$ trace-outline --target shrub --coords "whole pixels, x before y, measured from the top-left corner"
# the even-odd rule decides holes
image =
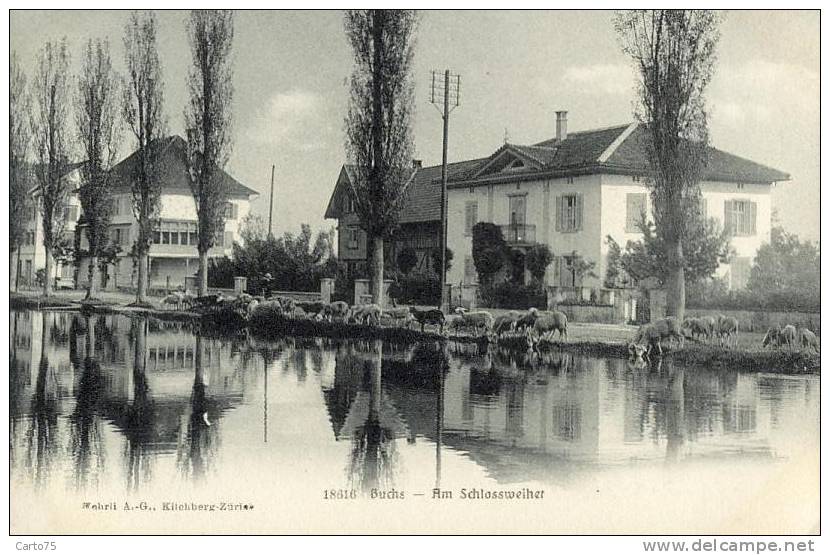
[[[820,312],[820,299],[810,292],[799,289],[784,289],[763,293],[746,290],[729,291],[721,280],[708,280],[704,282],[695,284],[689,288],[687,296],[687,307],[692,309],[766,311],[794,312]]]
[[[418,259],[416,251],[410,247],[404,247],[399,251],[397,258],[397,267],[399,271],[407,275],[417,265]]]
[[[526,309],[533,307],[545,309],[547,305],[547,299],[545,291],[536,284],[526,285],[521,285],[505,281],[488,288],[482,288],[482,299],[486,306],[494,308]]]
[[[435,273],[414,273],[412,274],[398,274],[393,277],[394,281],[390,286],[389,292],[390,296],[400,303],[405,304],[437,305],[439,300],[439,291],[440,287],[439,278]]]
[[[506,263],[508,258],[508,249],[499,226],[486,222],[479,222],[472,227],[472,255],[480,283],[485,284],[491,283],[494,276]]]
[[[553,260],[553,254],[550,249],[546,244],[539,243],[532,246],[528,251],[526,257],[526,265],[534,280],[538,282],[542,282],[544,278],[547,268]]]

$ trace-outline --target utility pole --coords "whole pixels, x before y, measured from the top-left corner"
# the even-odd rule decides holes
[[[443,87],[437,79],[439,73],[433,69],[432,73],[430,101],[442,115],[443,123],[443,144],[441,182],[442,186],[441,193],[441,253],[439,309],[443,309],[444,305],[449,303],[449,297],[445,301],[446,279],[447,224],[447,165],[449,116],[452,110],[460,105],[460,75],[452,75],[448,68],[444,72]],[[454,96],[454,104],[450,106],[450,96]],[[440,101],[443,105],[443,109],[438,107]]]
[[[273,234],[272,231],[273,204],[274,188],[274,179],[275,165],[272,165],[271,178],[270,198],[269,211],[269,219],[268,234],[268,238],[271,238]]]

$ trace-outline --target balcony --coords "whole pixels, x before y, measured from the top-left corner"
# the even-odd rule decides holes
[[[513,246],[531,245],[536,243],[536,226],[528,224],[512,224],[500,226],[502,233],[507,244]]]

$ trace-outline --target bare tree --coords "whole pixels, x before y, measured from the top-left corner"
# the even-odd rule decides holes
[[[93,298],[97,287],[99,258],[108,241],[108,228],[110,220],[110,201],[111,169],[115,161],[120,135],[117,77],[112,67],[108,41],[89,40],[83,54],[83,66],[78,82],[76,105],[77,134],[85,156],[79,193],[88,245],[89,258],[87,298]]]
[[[187,25],[193,62],[188,79],[190,102],[185,111],[185,120],[188,131],[188,146],[187,157],[191,188],[196,207],[198,221],[199,295],[206,295],[208,286],[208,252],[215,244],[218,234],[224,233],[224,209],[229,193],[222,171],[227,161],[231,148],[231,104],[233,95],[231,62],[230,57],[233,38],[233,15],[231,11],[207,10],[193,10]]]
[[[31,119],[35,150],[35,172],[38,188],[38,203],[42,224],[46,263],[43,293],[46,297],[52,293],[53,254],[56,246],[61,242],[66,221],[65,208],[69,185],[65,178],[69,165],[68,123],[69,95],[69,54],[65,37],[61,42],[47,42],[38,54],[38,66],[32,88],[34,103]]]
[[[384,242],[396,228],[406,189],[414,174],[411,165],[413,146],[410,127],[413,110],[413,89],[410,75],[417,18],[415,12],[406,10],[362,10],[346,12],[345,30],[353,51],[355,63],[350,84],[350,103],[345,123],[346,133],[346,153],[354,171],[350,194],[371,246],[371,273],[373,302],[383,304]]]
[[[700,182],[707,160],[708,134],[704,92],[712,76],[719,33],[719,19],[715,12],[704,10],[638,10],[616,13],[615,26],[624,52],[632,58],[639,74],[639,81],[637,118],[648,126],[647,148],[651,172],[649,183],[653,201],[656,230],[665,244],[668,281],[667,313],[682,319],[685,311],[685,282],[683,240],[691,231],[691,226],[704,225],[700,213]]]
[[[138,277],[136,304],[146,304],[149,268],[149,252],[152,234],[160,208],[161,185],[157,160],[166,125],[163,107],[164,101],[162,71],[156,45],[156,17],[150,12],[142,16],[134,12],[125,28],[124,40],[126,69],[127,73],[123,90],[124,95],[123,110],[124,117],[136,139],[138,160],[134,175],[130,176],[133,212],[138,223],[138,233],[133,250],[138,260]]]
[[[16,52],[13,52],[10,59],[9,90],[9,185],[10,192],[9,217],[10,230],[9,239],[10,266],[15,276],[9,283],[17,290],[20,260],[20,248],[24,239],[30,214],[30,206],[28,192],[32,185],[28,162],[29,149],[31,140],[28,120],[29,102],[26,89],[26,76],[20,65]],[[16,262],[11,262],[14,253],[18,254]]]

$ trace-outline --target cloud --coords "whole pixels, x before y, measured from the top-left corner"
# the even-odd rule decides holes
[[[257,121],[253,124],[250,136],[256,142],[273,146],[308,152],[324,148],[331,130],[331,123],[324,97],[317,93],[298,89],[273,94],[262,109],[257,114]]]
[[[713,118],[730,127],[745,126],[750,124],[769,123],[782,116],[805,118],[818,118],[820,78],[818,72],[795,64],[779,63],[762,60],[755,60],[739,65],[718,67],[710,87],[708,99]]]
[[[635,83],[633,72],[628,66],[621,64],[595,64],[583,66],[572,66],[566,69],[562,78],[565,85],[582,88],[582,92],[590,94],[626,95],[631,93]]]

